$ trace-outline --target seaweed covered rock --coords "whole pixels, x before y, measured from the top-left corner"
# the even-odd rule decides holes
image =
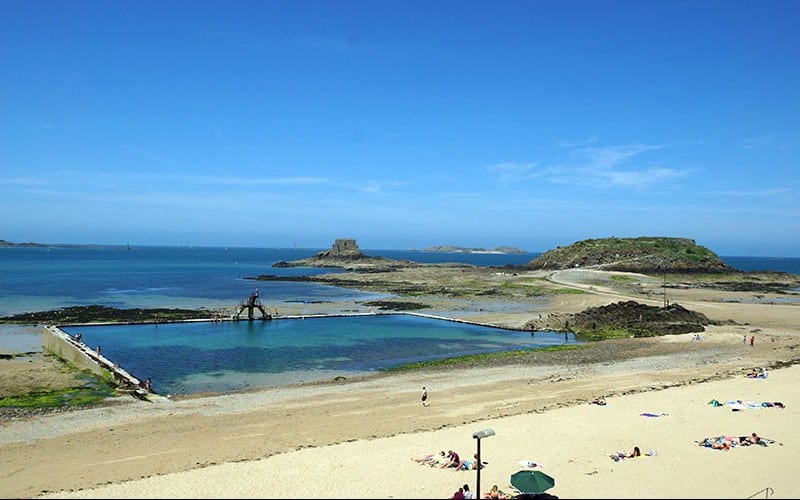
[[[644,305],[634,301],[624,301],[598,307],[590,308],[575,314],[554,314],[545,318],[532,320],[526,324],[526,329],[537,330],[572,331],[577,335],[602,338],[629,336],[638,337],[648,337],[672,334],[697,333],[705,330],[705,325],[717,324],[701,313],[691,311],[678,304],[671,304],[665,307]]]

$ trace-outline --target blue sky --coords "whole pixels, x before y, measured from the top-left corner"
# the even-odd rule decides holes
[[[18,242],[191,245],[328,248],[336,238],[355,238],[362,249],[405,249],[447,244],[470,247],[516,246],[535,253],[591,237],[686,236],[722,255],[800,256],[800,2],[794,1],[286,1],[0,1],[0,239]]]

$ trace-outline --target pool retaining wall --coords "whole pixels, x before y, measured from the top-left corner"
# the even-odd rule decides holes
[[[95,350],[91,349],[79,340],[71,336],[56,326],[50,325],[45,328],[42,339],[42,346],[44,351],[57,356],[71,363],[81,370],[85,369],[102,377],[112,375],[119,384],[132,391],[135,396],[145,398],[148,394],[142,382],[117,365],[110,361]]]

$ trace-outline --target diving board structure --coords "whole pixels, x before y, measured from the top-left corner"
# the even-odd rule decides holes
[[[272,318],[271,314],[265,310],[259,299],[259,290],[257,287],[256,290],[251,294],[246,302],[242,302],[236,312],[232,316],[232,320],[239,321],[242,313],[246,310],[248,311],[248,320],[254,320],[254,310],[257,309],[261,312],[261,320],[268,320]]]

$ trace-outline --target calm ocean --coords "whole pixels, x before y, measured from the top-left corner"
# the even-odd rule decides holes
[[[220,392],[367,372],[406,362],[565,342],[563,334],[529,334],[401,315],[257,322],[89,327],[80,331],[87,345],[102,345],[104,354],[140,378],[152,377],[157,392],[179,394],[207,391]],[[293,275],[336,271],[326,270],[270,267],[276,262],[306,258],[326,249],[291,249],[203,247],[109,246],[81,248],[0,248],[0,316],[72,306],[97,304],[125,308],[169,308],[234,307],[252,291],[254,282],[245,278],[262,274]],[[350,300],[363,301],[386,296],[311,283],[259,281],[262,300],[274,307],[284,303],[303,303]],[[364,254],[429,263],[460,262],[484,266],[521,265],[537,257],[538,253],[504,254],[435,253],[394,250],[363,250]],[[723,257],[726,263],[740,270],[771,270],[800,274],[800,258]],[[8,326],[0,330],[0,336],[19,337],[19,330]]]
[[[325,249],[300,249],[136,246],[130,247],[109,246],[85,248],[0,248],[0,316],[26,312],[50,310],[64,307],[96,304],[125,308],[177,307],[188,308],[235,306],[252,291],[255,282],[243,278],[265,274],[292,275],[333,271],[270,267],[276,262],[294,260],[312,256]],[[382,296],[317,284],[293,282],[260,282],[261,298],[271,304],[371,299]],[[436,253],[394,250],[362,250],[369,255],[428,263],[461,262],[484,266],[521,265],[537,257],[540,253],[502,254]],[[723,257],[726,263],[740,270],[773,270],[800,274],[800,258]]]

